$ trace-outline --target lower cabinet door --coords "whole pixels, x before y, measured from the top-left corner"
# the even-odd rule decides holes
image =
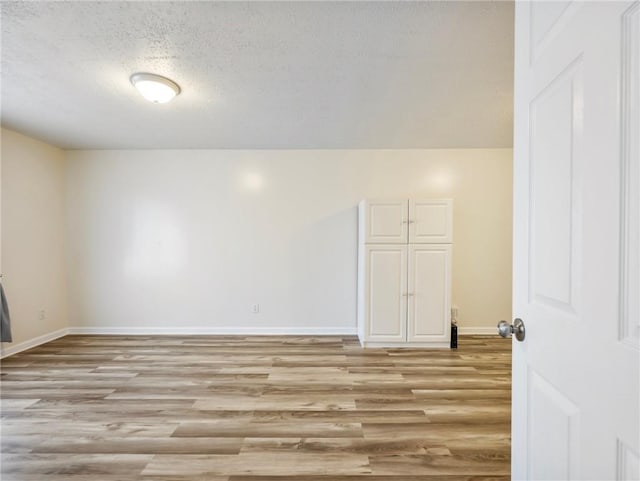
[[[408,297],[407,284],[407,245],[366,245],[365,250],[365,266],[366,270],[365,299],[366,339],[372,342],[406,342],[406,335],[407,301]]]
[[[451,244],[415,244],[408,247],[408,328],[407,341],[412,342],[437,342],[446,345],[450,340],[450,303],[451,281]]]

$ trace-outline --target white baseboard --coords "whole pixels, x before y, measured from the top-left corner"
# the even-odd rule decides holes
[[[253,335],[311,335],[326,336],[349,335],[356,335],[356,328],[346,328],[342,327],[328,328],[308,328],[286,327],[279,328],[273,327],[258,328],[254,327],[205,328],[197,327],[181,327],[177,328],[167,327],[70,327],[67,334],[86,335],[242,335],[246,336]]]
[[[269,327],[262,328],[250,327],[219,328],[183,327],[176,328],[162,327],[71,327],[61,329],[14,345],[0,346],[0,358],[4,358],[70,334],[81,335],[220,335],[306,335],[329,336],[350,336],[357,335],[356,328],[337,327],[333,328],[308,328],[286,327],[277,328]],[[459,335],[497,335],[496,327],[463,327],[459,326]]]
[[[496,327],[466,327],[458,326],[458,335],[498,335]]]
[[[69,334],[69,328],[64,328],[53,332],[45,334],[29,340],[16,344],[8,344],[0,346],[0,358],[4,358],[54,340]]]
[[[422,349],[450,349],[450,341],[444,342],[413,342],[409,343],[405,342],[371,342],[365,341],[363,344],[361,341],[361,346],[364,348],[406,348],[413,349],[417,348]]]
[[[188,328],[146,327],[142,328],[128,327],[110,327],[106,328],[84,327],[70,327],[51,332],[17,344],[0,345],[0,359],[7,357],[67,335],[151,335],[242,335],[246,336],[253,335],[306,335],[331,336],[356,335],[356,328],[333,328],[250,328]]]

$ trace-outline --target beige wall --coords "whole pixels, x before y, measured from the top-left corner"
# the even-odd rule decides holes
[[[459,150],[237,151],[182,150],[176,151],[72,151],[67,154],[67,200],[71,326],[89,328],[98,333],[116,329],[132,332],[355,332],[356,313],[357,202],[364,197],[453,197],[454,203],[453,303],[459,307],[460,327],[493,331],[497,321],[511,317],[512,150],[508,149]],[[260,313],[251,313],[253,304],[260,304]]]
[[[3,285],[8,299],[12,321],[13,344],[3,343],[2,347],[5,352],[15,346],[68,327],[66,267],[64,245],[65,220],[64,213],[64,185],[65,153],[59,149],[9,130],[2,129],[1,146],[1,251],[0,258],[3,276]]]
[[[2,348],[23,344],[69,326],[96,332],[115,330],[134,332],[355,332],[356,311],[357,202],[364,197],[453,197],[454,203],[453,303],[459,307],[460,328],[492,332],[497,320],[511,317],[511,198],[512,153],[510,149],[297,151],[63,151],[9,130],[2,129],[1,262],[13,320],[14,344]],[[260,313],[251,313],[253,304],[260,304]],[[65,235],[68,259],[65,263]]]

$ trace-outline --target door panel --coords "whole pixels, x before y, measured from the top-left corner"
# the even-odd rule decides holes
[[[514,263],[513,316],[524,319],[527,333],[523,342],[513,340],[512,479],[596,479],[619,480],[637,476],[640,446],[639,383],[640,350],[636,341],[638,285],[638,147],[638,2],[516,2],[514,114]]]
[[[408,342],[437,342],[448,343],[450,339],[450,297],[451,275],[451,245],[409,245],[409,273],[408,290],[409,294],[408,311]]]
[[[544,304],[550,309],[572,314],[577,314],[577,297],[579,290],[578,276],[579,272],[580,190],[579,174],[580,164],[580,136],[582,129],[582,115],[581,61],[579,58],[542,88],[531,104],[530,110],[529,179],[530,204],[529,225],[531,243],[530,248],[530,302]]]
[[[567,0],[558,0],[544,4],[537,2],[531,2],[530,29],[531,62],[535,61],[542,52],[552,43],[556,36],[564,30],[566,24],[583,3]]]
[[[364,232],[361,232],[361,237],[360,242],[376,244],[392,243],[397,244],[406,244],[408,236],[408,201],[405,199],[393,199],[389,200],[364,200],[360,207],[365,210],[361,214],[365,220],[364,225]]]
[[[640,261],[640,145],[638,133],[640,129],[640,110],[638,106],[640,98],[640,4],[636,3],[634,7],[627,10],[623,18],[622,45],[622,98],[629,101],[622,104],[622,192],[621,196],[622,208],[621,239],[621,272],[620,339],[635,349],[640,349],[640,274],[638,268]]]
[[[635,451],[622,441],[618,440],[617,450],[618,468],[617,472],[618,474],[617,479],[622,480],[635,481],[640,479],[640,459]]]
[[[368,277],[366,283],[365,299],[366,309],[365,315],[369,318],[367,340],[374,341],[402,342],[406,340],[407,290],[407,246],[393,245],[367,245],[365,253],[368,265]]]
[[[452,199],[432,199],[430,200],[409,200],[409,243],[435,243],[439,244],[452,242]]]
[[[534,480],[566,480],[575,479],[578,471],[577,465],[579,448],[579,409],[559,391],[534,372],[529,377],[528,410],[529,423],[527,443],[531,446],[536,446],[532,453],[527,479]]]

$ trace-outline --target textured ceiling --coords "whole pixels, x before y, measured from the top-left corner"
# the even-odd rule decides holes
[[[513,3],[507,2],[68,2],[1,2],[1,124],[65,148],[151,148],[286,149],[511,147],[512,139]],[[147,103],[129,83],[129,76],[139,70],[166,75],[180,84],[183,93],[167,105]]]

